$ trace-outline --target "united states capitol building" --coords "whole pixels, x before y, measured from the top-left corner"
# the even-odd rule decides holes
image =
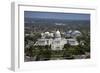
[[[62,50],[65,44],[70,44],[71,46],[75,46],[79,44],[75,37],[78,36],[80,36],[81,33],[78,31],[74,31],[73,33],[70,31],[68,31],[66,35],[69,36],[73,36],[73,38],[71,38],[67,39],[61,36],[61,32],[58,30],[53,33],[47,32],[41,33],[41,38],[37,39],[36,43],[34,44],[36,45],[43,46],[47,45],[51,45],[51,49],[54,50]]]

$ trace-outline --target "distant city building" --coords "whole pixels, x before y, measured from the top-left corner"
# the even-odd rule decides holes
[[[61,37],[61,35],[60,31],[56,31],[55,33],[45,32],[46,33],[41,33],[41,38],[37,40],[37,43],[36,41],[35,45],[39,45],[43,46],[47,45],[51,45],[51,49],[54,50],[62,50],[65,44],[69,44],[73,46],[75,46],[79,44],[75,38],[67,39]],[[76,32],[76,31],[72,33],[75,35],[75,32],[77,34],[80,32]],[[71,32],[70,30],[69,32]],[[48,39],[48,37],[49,37],[49,38]]]

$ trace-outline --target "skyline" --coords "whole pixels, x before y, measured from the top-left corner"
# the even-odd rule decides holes
[[[35,18],[48,19],[54,19],[67,20],[90,20],[90,14],[74,13],[65,13],[51,12],[43,12],[29,11],[24,11],[24,18]]]

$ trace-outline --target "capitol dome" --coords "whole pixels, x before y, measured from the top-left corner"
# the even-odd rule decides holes
[[[49,32],[45,32],[45,35],[48,36],[51,34]]]
[[[56,31],[55,36],[56,38],[60,38],[61,36],[60,31]]]

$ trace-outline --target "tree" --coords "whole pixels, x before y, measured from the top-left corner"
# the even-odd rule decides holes
[[[72,48],[70,44],[65,44],[63,48],[63,57],[66,59],[73,59],[74,57],[73,58],[74,53],[72,52],[75,52],[74,48]]]
[[[64,45],[63,50],[67,50],[72,46],[68,43]]]
[[[65,44],[64,47],[63,57],[65,57],[67,59],[74,59],[74,57],[72,56],[76,55],[80,55],[85,54],[85,52],[83,46],[80,44],[76,46],[72,46],[68,44]]]
[[[44,59],[45,60],[49,60],[51,57],[51,46],[47,45],[43,46],[42,45],[41,55]]]
[[[34,46],[31,45],[30,47],[25,49],[25,53],[27,57],[28,55],[30,58],[31,61],[32,59],[32,58],[34,55],[33,51],[34,47]]]
[[[49,45],[43,46],[38,45],[36,46],[35,47],[32,51],[34,55],[31,55],[34,57],[35,55],[36,59],[34,60],[38,61],[43,60],[49,60],[51,57],[51,47]]]
[[[77,37],[77,41],[79,42],[79,46],[83,49],[84,49],[85,52],[90,52],[90,34],[88,33],[83,33],[82,36]]]

